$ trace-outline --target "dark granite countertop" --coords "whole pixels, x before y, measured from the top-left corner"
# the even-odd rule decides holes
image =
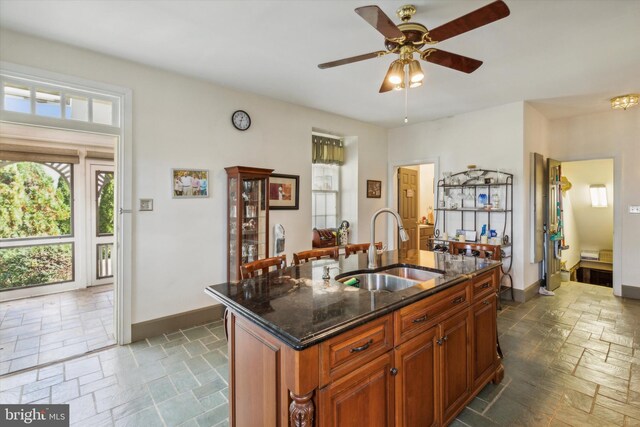
[[[372,292],[349,286],[333,279],[337,275],[343,275],[348,272],[367,271],[367,254],[352,255],[347,258],[340,256],[338,260],[326,259],[291,267],[256,278],[244,280],[238,283],[222,283],[205,288],[206,293],[271,333],[296,350],[303,349],[459,283],[470,277],[499,266],[501,262],[458,255],[410,250],[407,254],[396,251],[384,252],[380,266],[376,271],[397,264],[416,266],[443,274],[443,276],[397,292]],[[332,267],[330,280],[321,279],[325,265]]]

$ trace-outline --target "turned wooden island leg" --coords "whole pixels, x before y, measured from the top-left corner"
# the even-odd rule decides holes
[[[305,395],[299,396],[290,391],[289,394],[292,400],[292,401],[289,407],[290,423],[290,427],[312,427],[314,424],[314,416],[315,408],[312,399],[313,391]]]

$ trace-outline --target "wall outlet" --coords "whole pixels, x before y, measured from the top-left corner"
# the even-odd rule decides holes
[[[153,199],[140,199],[139,202],[139,210],[142,211],[153,211]]]
[[[640,205],[630,205],[629,208],[629,213],[632,214],[640,214]]]

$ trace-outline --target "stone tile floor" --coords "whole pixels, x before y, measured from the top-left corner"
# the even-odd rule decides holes
[[[0,377],[0,403],[70,403],[71,426],[129,426],[133,427],[176,426],[223,426],[228,424],[227,384],[228,368],[224,330],[221,321],[155,337],[124,346],[115,347],[42,368]]]
[[[612,297],[611,289],[576,283],[562,285],[554,297],[536,297],[524,304],[506,304],[498,317],[500,341],[505,355],[505,378],[500,385],[489,384],[453,422],[453,426],[640,426],[640,327],[640,301]],[[72,426],[228,426],[228,363],[222,322],[217,322],[156,337],[125,346],[112,348],[72,360],[0,378],[0,403],[38,402],[70,403]]]
[[[614,297],[610,288],[573,282],[569,282],[556,291],[556,296],[537,296],[526,303],[504,306],[498,317],[499,342],[504,353],[505,379],[498,385],[489,384],[467,407],[452,425],[477,427],[486,426],[640,426],[640,301]]]
[[[0,375],[17,371],[83,354],[87,352],[115,344],[113,329],[113,285],[102,285],[84,289],[11,301],[0,302]]]

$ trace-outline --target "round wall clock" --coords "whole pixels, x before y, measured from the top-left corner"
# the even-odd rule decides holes
[[[249,115],[245,111],[241,110],[236,110],[232,115],[232,122],[235,128],[239,130],[244,131],[250,127],[251,123],[251,119]]]

